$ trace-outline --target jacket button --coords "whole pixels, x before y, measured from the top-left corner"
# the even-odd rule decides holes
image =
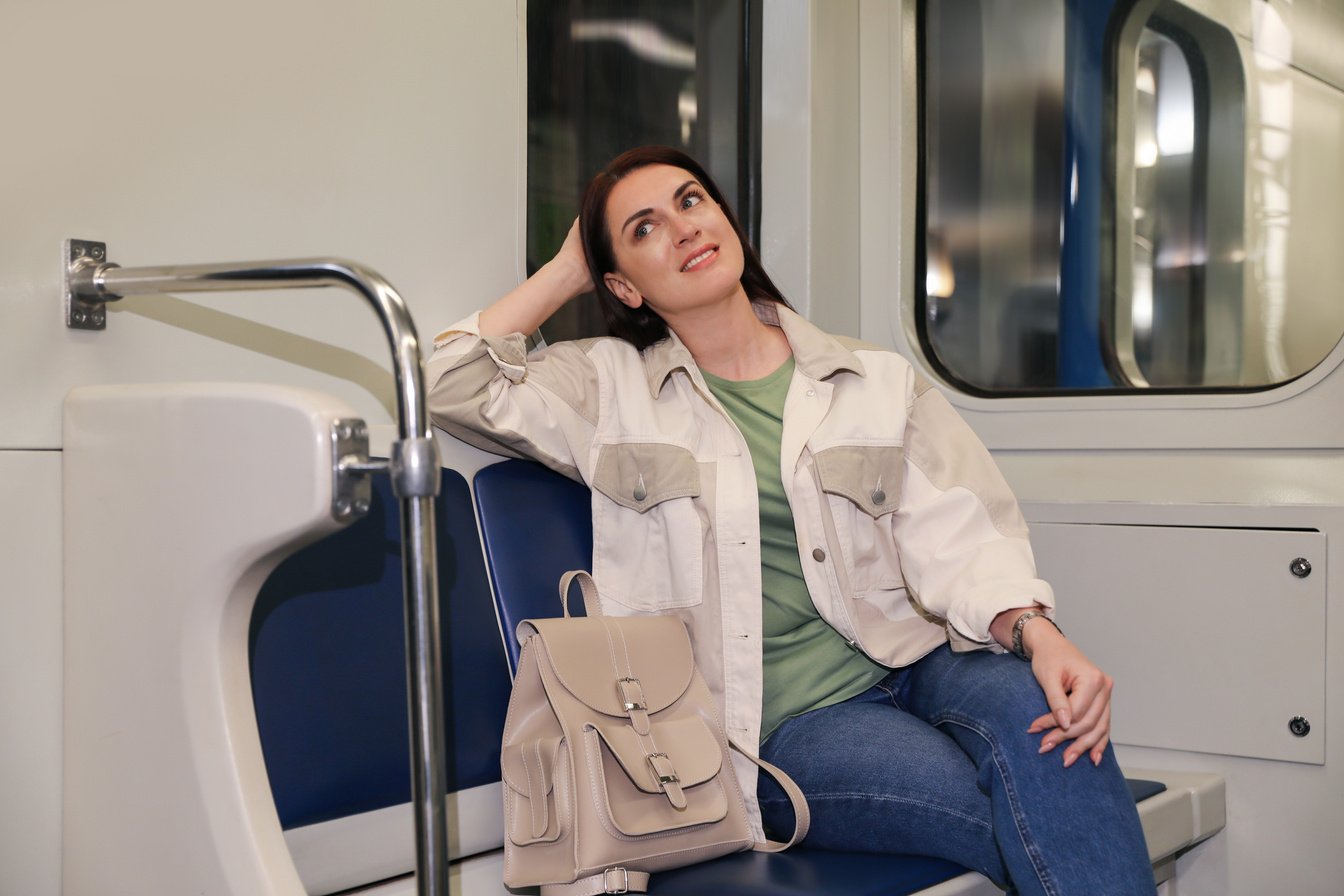
[[[826,558],[826,554],[824,550],[820,548],[815,548],[812,553],[813,558],[818,562],[823,562]]]

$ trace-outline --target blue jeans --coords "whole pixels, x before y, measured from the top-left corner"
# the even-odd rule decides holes
[[[1028,664],[1011,655],[978,651],[954,654],[946,644],[913,665],[895,670],[866,692],[848,700],[786,720],[762,746],[762,757],[788,772],[807,795],[813,820],[807,844],[837,850],[928,855],[952,860],[1022,894],[1066,894],[1120,896],[1155,893],[1154,880],[1135,805],[1109,745],[1099,768],[1085,754],[1071,768],[1063,768],[1063,745],[1044,755],[1037,753],[1043,734],[1027,735],[1029,724],[1049,709]],[[776,830],[792,829],[789,800],[768,775],[761,774],[758,790],[765,825]]]

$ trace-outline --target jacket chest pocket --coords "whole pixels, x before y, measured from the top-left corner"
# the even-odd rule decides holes
[[[901,587],[900,562],[893,531],[892,516],[899,506],[904,472],[904,455],[902,446],[837,446],[814,453],[813,461],[819,485],[835,525],[835,532],[852,588],[857,596],[870,591]]]
[[[695,500],[701,493],[699,467],[692,452],[679,446],[655,442],[626,442],[601,445],[590,486],[599,494],[594,501],[594,576],[603,595],[634,611],[653,612],[696,605],[702,601],[705,527]]]

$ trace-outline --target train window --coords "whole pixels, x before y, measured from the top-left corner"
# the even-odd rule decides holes
[[[556,251],[578,211],[578,197],[589,178],[619,152],[636,145],[656,143],[682,148],[706,166],[729,198],[753,241],[759,228],[759,61],[761,0],[699,0],[693,3],[667,3],[660,0],[570,0],[527,3],[527,265],[529,275]],[[606,328],[596,302],[571,302],[542,327],[548,341],[605,334]]]
[[[923,312],[919,317],[924,350],[946,376],[973,391],[1033,390],[1055,385],[1061,308],[1059,298],[1065,44],[1062,0],[929,0],[922,4],[922,100],[924,244]]]
[[[1117,0],[924,0],[919,5],[921,80],[921,245],[917,324],[923,352],[943,375],[969,393],[991,396],[1119,390],[1244,390],[1268,388],[1299,376],[1320,362],[1344,333],[1344,309],[1320,306],[1310,288],[1287,289],[1289,153],[1269,151],[1292,143],[1274,85],[1275,72],[1255,71],[1260,102],[1248,94],[1244,55],[1231,31],[1172,0],[1136,4]]]

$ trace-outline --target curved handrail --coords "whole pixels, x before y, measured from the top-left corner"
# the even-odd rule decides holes
[[[85,244],[99,247],[95,254],[72,251],[66,274],[68,307],[90,308],[130,295],[342,286],[360,294],[372,305],[383,326],[393,353],[400,441],[394,443],[390,460],[393,488],[401,506],[402,553],[405,588],[413,811],[415,816],[418,893],[422,896],[448,896],[448,873],[442,667],[433,504],[439,481],[437,451],[430,431],[418,337],[406,304],[384,277],[361,265],[332,257],[237,263],[125,268],[103,260],[102,244]]]

